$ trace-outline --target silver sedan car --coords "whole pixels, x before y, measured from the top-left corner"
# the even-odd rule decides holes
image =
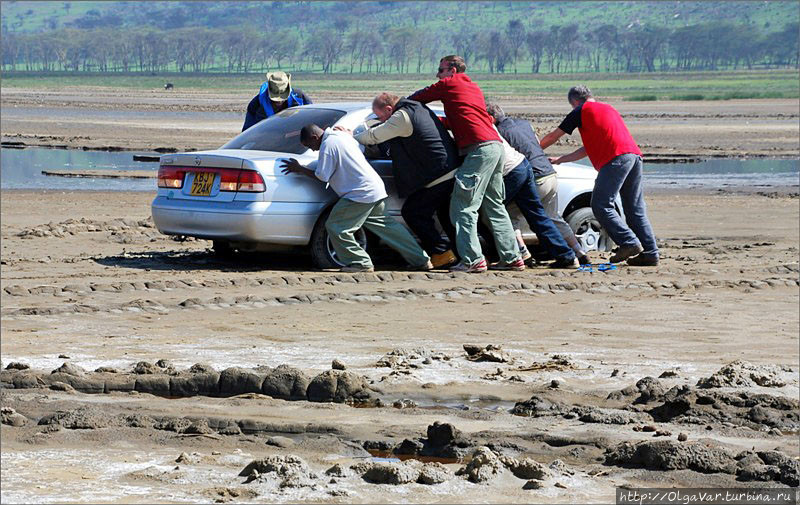
[[[309,252],[317,268],[335,268],[340,266],[324,225],[328,213],[338,196],[323,184],[303,176],[282,173],[280,162],[291,157],[313,168],[318,154],[302,146],[299,140],[300,128],[312,122],[323,128],[338,125],[352,130],[377,121],[368,102],[316,104],[290,108],[258,123],[215,150],[163,155],[160,160],[157,195],[150,206],[156,227],[163,233],[212,240],[215,253],[224,256],[234,251],[276,251],[297,250]],[[612,243],[593,215],[589,204],[596,172],[589,167],[572,163],[557,165],[559,209],[586,250],[611,250]],[[384,181],[389,197],[387,208],[392,215],[402,222],[400,211],[403,202],[397,195],[389,159],[369,159],[371,164]],[[535,246],[537,239],[514,204],[509,204],[509,211],[515,226],[520,229],[526,242]],[[367,248],[375,239],[361,229],[356,238]]]

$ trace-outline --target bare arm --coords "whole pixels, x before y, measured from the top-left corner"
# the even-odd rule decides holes
[[[556,128],[541,139],[540,144],[541,148],[545,149],[553,144],[566,133],[562,130],[560,128]]]
[[[584,146],[570,153],[557,158],[551,156],[549,159],[552,164],[558,164],[566,162],[577,161],[587,156],[586,151]]]

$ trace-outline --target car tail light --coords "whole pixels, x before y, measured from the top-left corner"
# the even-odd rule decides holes
[[[168,166],[160,166],[158,172],[158,187],[163,188],[179,189],[183,187],[184,180],[186,172],[184,169]]]
[[[215,170],[220,176],[220,184],[219,191],[233,192],[237,191],[237,186],[239,175],[240,169],[217,169]]]
[[[257,171],[249,170],[241,170],[239,176],[237,190],[241,192],[263,192],[266,190],[265,183],[261,175]]]

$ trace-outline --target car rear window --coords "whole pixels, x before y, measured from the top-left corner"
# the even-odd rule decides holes
[[[314,123],[324,129],[330,127],[345,115],[345,111],[298,106],[284,110],[254,125],[225,144],[221,149],[235,149],[272,151],[297,154],[302,154],[308,150],[300,143],[300,129],[307,124]]]

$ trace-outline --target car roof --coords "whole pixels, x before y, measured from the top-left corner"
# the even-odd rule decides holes
[[[317,102],[310,104],[304,105],[304,107],[308,107],[324,109],[331,109],[340,110],[349,113],[363,109],[367,109],[371,111],[372,103],[371,101],[359,101],[357,102],[339,102],[323,103]],[[435,105],[427,104],[433,111],[442,110],[441,105]]]

